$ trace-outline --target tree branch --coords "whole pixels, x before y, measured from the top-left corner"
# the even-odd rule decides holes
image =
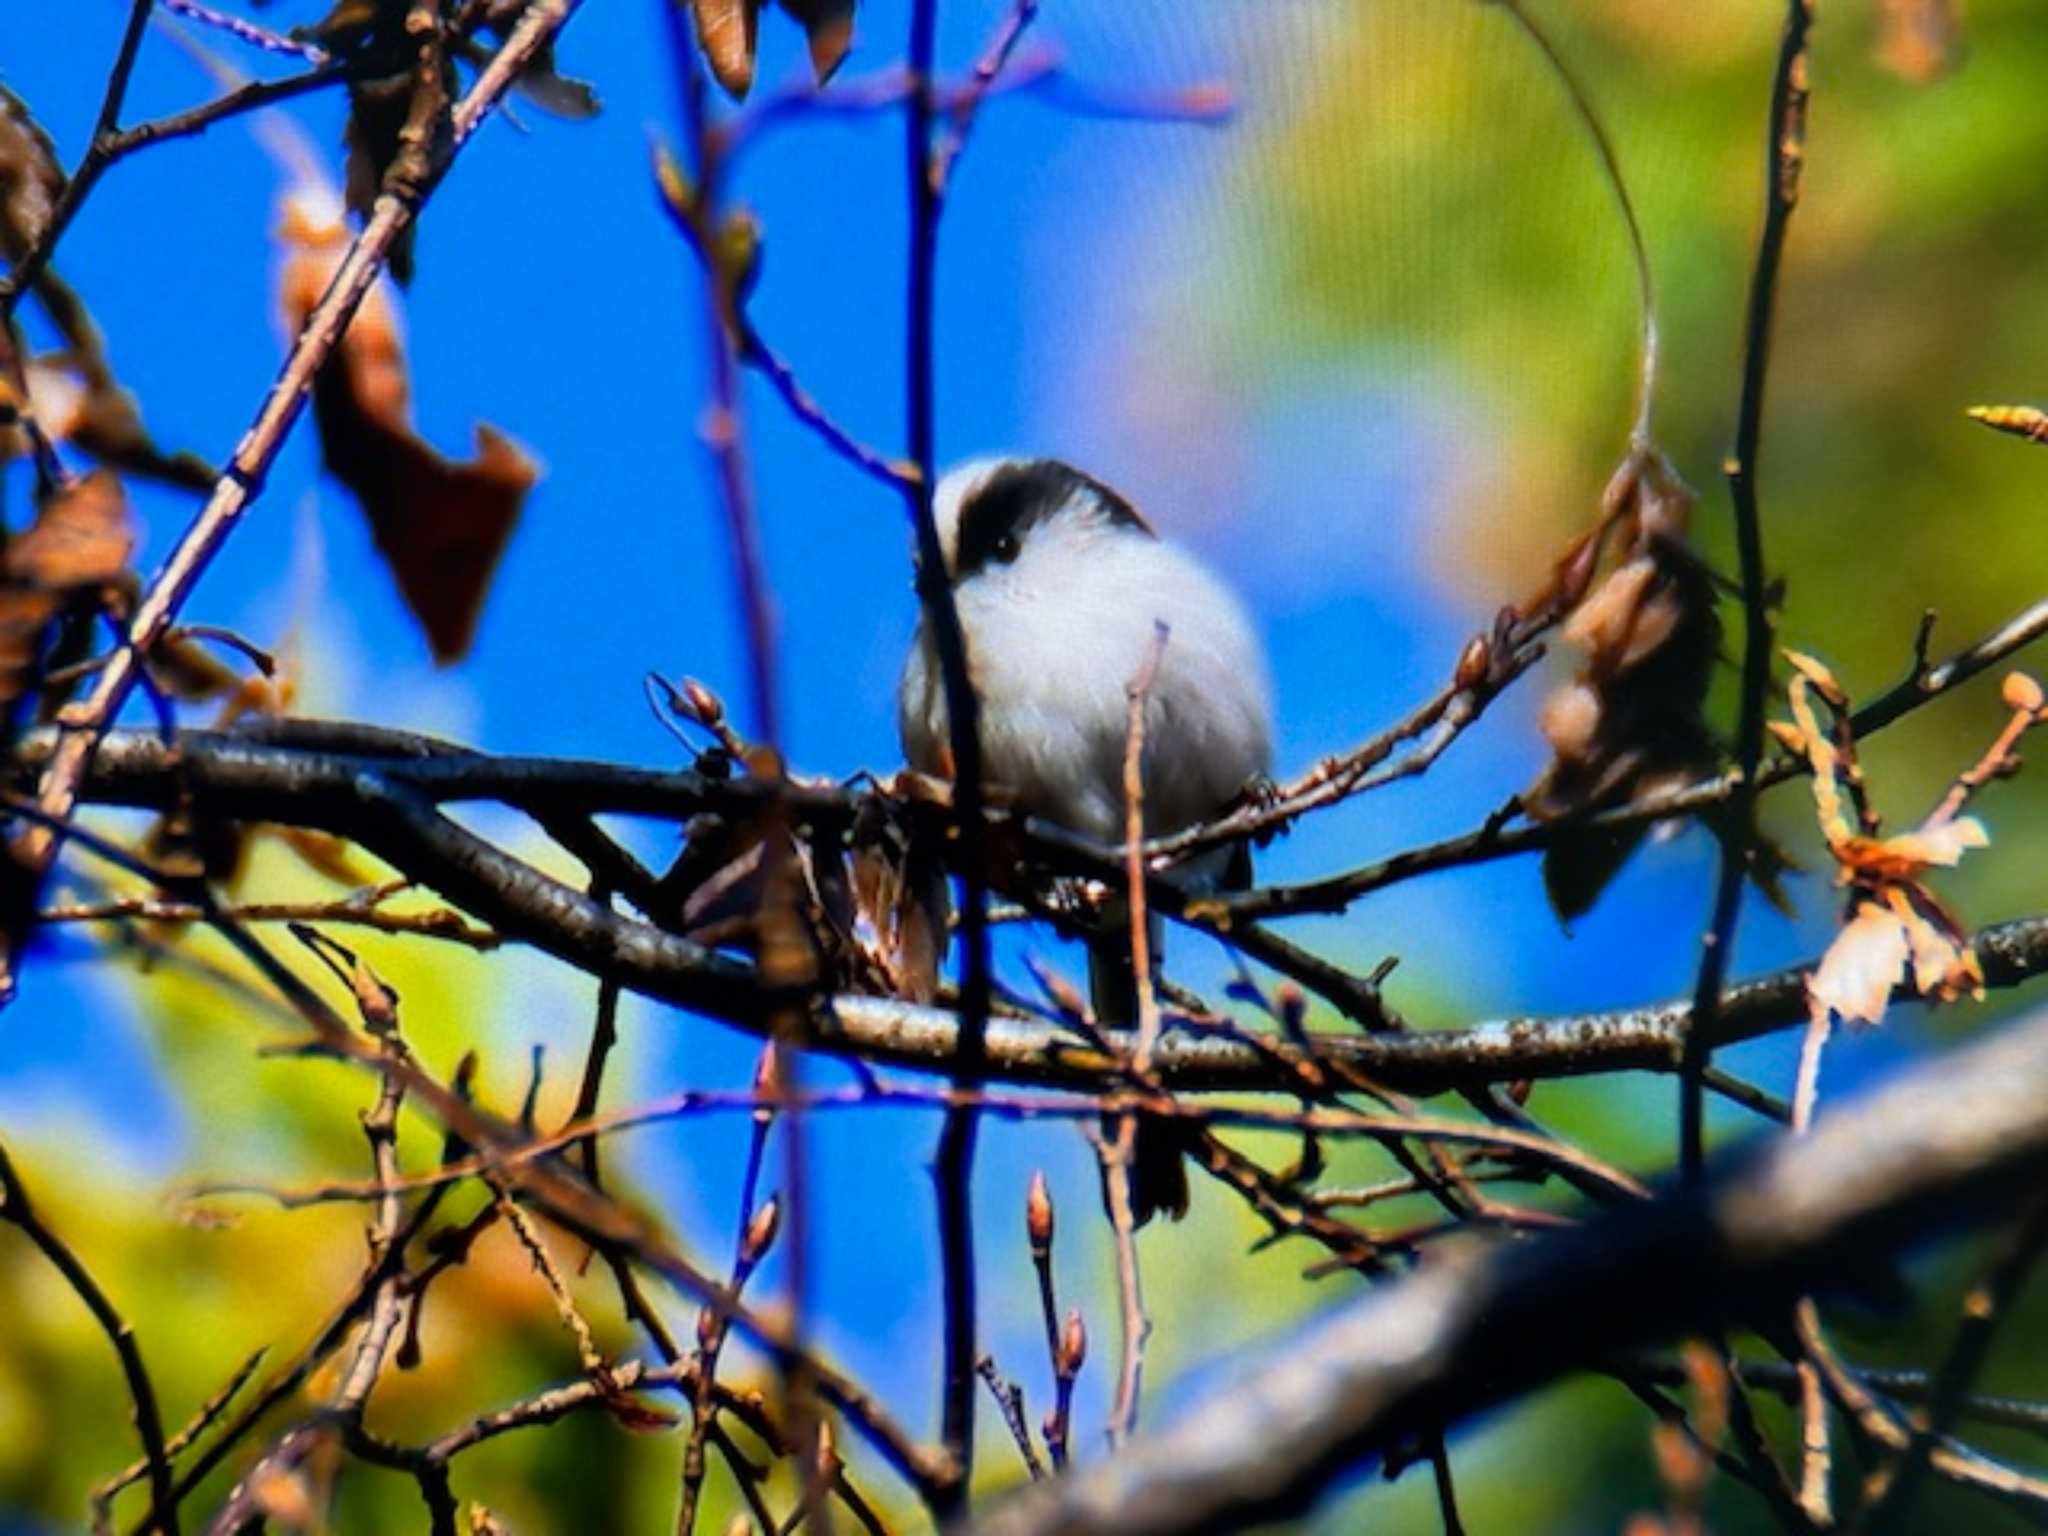
[[[2038,1019],[1923,1067],[1839,1109],[1804,1137],[1776,1136],[1722,1161],[1700,1182],[1560,1234],[1442,1258],[1410,1278],[1334,1310],[1265,1366],[1241,1375],[1171,1428],[1137,1439],[1115,1462],[1024,1491],[974,1528],[987,1536],[1218,1531],[1304,1509],[1343,1470],[1411,1435],[1482,1410],[1617,1352],[1685,1333],[1772,1316],[1806,1290],[1865,1274],[1867,1265],[1957,1221],[1987,1215],[2048,1171],[2048,1019]]]

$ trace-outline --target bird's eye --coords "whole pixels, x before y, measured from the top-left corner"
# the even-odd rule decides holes
[[[995,560],[1004,564],[1012,563],[1021,551],[1019,541],[1015,534],[1005,533],[994,542],[991,552]]]

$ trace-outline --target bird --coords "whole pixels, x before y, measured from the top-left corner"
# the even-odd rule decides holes
[[[1141,781],[1145,835],[1164,836],[1214,819],[1267,779],[1272,752],[1268,666],[1256,628],[1232,590],[1185,549],[1159,535],[1128,499],[1094,476],[1057,459],[1004,457],[974,460],[946,472],[933,490],[934,521],[978,707],[983,783],[1028,813],[1112,848],[1125,843],[1129,687],[1155,656],[1145,698]],[[912,768],[949,780],[953,775],[943,678],[928,620],[919,624],[900,677],[898,726]],[[1092,1006],[1098,1023],[1116,1029],[1135,1025],[1137,1009],[1128,906],[1117,898],[1105,904],[1087,937]],[[1177,1219],[1187,1211],[1186,1128],[1157,1120],[1139,1123],[1131,1177],[1131,1204],[1138,1225],[1162,1210]],[[1239,842],[1178,867],[1173,877],[1190,891],[1249,886],[1249,847]]]

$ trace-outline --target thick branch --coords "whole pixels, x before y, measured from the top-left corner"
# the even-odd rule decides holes
[[[731,805],[753,792],[743,783],[721,784],[693,775],[435,751],[431,743],[391,733],[387,745],[414,755],[379,759],[269,746],[257,736],[187,733],[173,749],[151,733],[122,731],[105,739],[83,791],[95,801],[162,809],[184,794],[203,810],[314,827],[348,836],[493,930],[637,992],[763,1033],[772,1002],[747,963],[620,914],[486,843],[434,809],[436,796],[500,795],[524,807],[577,802],[593,809],[681,814]],[[1675,1070],[1691,1009],[1675,1001],[1645,1007],[1554,1018],[1513,1018],[1445,1031],[1308,1036],[1320,1058],[1385,1086],[1414,1094],[1616,1070]],[[930,1072],[958,1066],[959,1028],[952,1011],[844,994],[812,1009],[811,1030],[821,1050]],[[1123,1086],[1123,1063],[1068,1030],[1036,1021],[996,1016],[987,1025],[981,1076],[1052,1086],[1100,1089]],[[1252,1044],[1174,1032],[1160,1042],[1153,1062],[1165,1090],[1294,1091],[1298,1085],[1289,1069]],[[1803,968],[1786,970],[1728,989],[1709,1039],[1718,1047],[1797,1024],[1806,1018]],[[1988,927],[1975,938],[1990,986],[2012,987],[2048,970],[2048,916]],[[841,824],[853,806],[844,791],[792,783],[780,789],[796,818]],[[356,728],[293,722],[313,742],[342,738]],[[20,759],[32,769],[53,740],[42,732],[23,743]]]

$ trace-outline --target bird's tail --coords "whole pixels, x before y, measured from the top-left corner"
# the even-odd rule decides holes
[[[1138,1118],[1128,1176],[1134,1225],[1142,1226],[1160,1211],[1177,1221],[1186,1215],[1191,1200],[1185,1159],[1195,1143],[1196,1128],[1175,1121],[1150,1117]],[[1137,985],[1126,909],[1122,922],[1088,939],[1091,1002],[1098,1024],[1107,1029],[1134,1029],[1138,1021]],[[1164,928],[1155,914],[1149,918],[1152,955],[1158,956]],[[1112,920],[1122,903],[1112,903],[1108,918]],[[1112,1117],[1105,1117],[1105,1129],[1114,1132]],[[1105,1207],[1109,1206],[1109,1190],[1104,1186]]]

